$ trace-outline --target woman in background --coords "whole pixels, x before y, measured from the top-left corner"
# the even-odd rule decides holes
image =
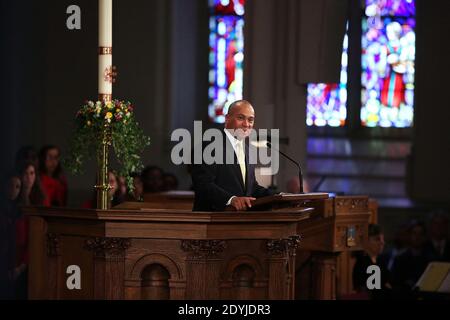
[[[28,245],[29,223],[28,216],[21,214],[18,218],[16,222],[16,265],[14,273],[14,277],[16,280],[16,295],[17,299],[27,299],[28,265]],[[50,204],[41,186],[39,176],[36,172],[35,165],[31,162],[27,162],[20,171],[21,185],[21,189],[18,198],[18,203],[21,205],[50,206]]]
[[[110,199],[110,203],[109,207],[112,207],[119,204],[121,199],[120,200],[119,193],[119,188],[118,179],[116,174],[113,170],[109,170],[108,173],[108,183],[110,187],[109,191],[108,192]],[[91,209],[95,209],[97,206],[97,192],[95,189],[92,197],[91,200],[87,200],[82,204],[82,208]]]
[[[42,147],[39,154],[40,176],[43,188],[48,197],[49,201],[52,206],[67,206],[67,190],[68,190],[66,177],[64,176],[60,161],[60,152],[58,147],[51,145],[49,145]]]
[[[9,299],[16,299],[14,278],[16,263],[15,259],[16,255],[16,244],[15,240],[16,236],[15,229],[16,221],[19,216],[19,212],[17,204],[21,187],[21,181],[19,176],[11,173],[2,182],[0,196],[0,300]]]

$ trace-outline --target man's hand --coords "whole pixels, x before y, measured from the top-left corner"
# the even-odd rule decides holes
[[[232,206],[238,211],[244,211],[248,209],[246,208],[251,208],[251,202],[252,200],[256,200],[256,198],[250,197],[233,197],[230,204]]]

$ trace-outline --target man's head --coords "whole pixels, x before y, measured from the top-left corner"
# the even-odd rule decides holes
[[[409,225],[408,229],[409,237],[409,241],[410,247],[417,250],[422,248],[425,243],[426,239],[426,230],[425,225],[422,221],[412,220]]]
[[[376,224],[369,224],[368,233],[368,241],[366,251],[367,249],[368,254],[372,256],[376,256],[380,255],[383,251],[385,243],[384,240],[384,235],[380,226]]]
[[[429,234],[431,239],[434,240],[440,241],[447,238],[448,237],[449,223],[449,218],[445,211],[441,210],[436,210],[438,211],[434,211],[429,214]]]
[[[235,130],[235,134],[238,139],[241,139],[249,136],[254,124],[255,114],[254,110],[252,106],[248,101],[244,100],[239,100],[232,103],[229,108],[225,120],[225,128]]]
[[[141,177],[143,185],[143,189],[144,193],[149,193],[162,192],[163,190],[164,185],[163,176],[164,173],[162,169],[156,166],[148,166],[143,169],[143,170],[141,174]]]

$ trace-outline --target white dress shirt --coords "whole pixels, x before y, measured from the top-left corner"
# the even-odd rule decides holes
[[[238,161],[241,161],[242,163],[240,163],[241,168],[241,172],[243,176],[244,186],[245,184],[245,158],[241,160],[239,154],[240,154],[239,149],[239,147],[241,147],[243,153],[243,141],[241,140],[236,139],[227,129],[224,129],[225,133],[231,144],[238,159]],[[226,204],[227,206],[231,204],[232,199],[237,196],[232,196],[228,201]],[[239,143],[241,143],[241,146],[239,146]],[[243,168],[242,169],[242,165],[243,163]]]

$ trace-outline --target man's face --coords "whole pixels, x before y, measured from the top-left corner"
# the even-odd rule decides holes
[[[380,235],[370,236],[369,238],[367,252],[368,250],[369,254],[376,255],[376,256],[380,255],[383,251],[385,243],[383,234],[378,234]]]
[[[422,247],[426,239],[425,236],[425,231],[422,226],[414,226],[410,231],[410,241],[411,247],[416,248],[414,249],[420,248]]]
[[[430,235],[433,240],[441,240],[447,238],[448,230],[448,220],[442,217],[436,217],[438,218],[434,218],[430,226]]]
[[[234,106],[229,112],[226,116],[225,121],[225,129],[233,129],[238,131],[234,132],[238,139],[241,139],[249,136],[253,127],[254,123],[255,115],[253,107],[248,103],[241,103]]]

